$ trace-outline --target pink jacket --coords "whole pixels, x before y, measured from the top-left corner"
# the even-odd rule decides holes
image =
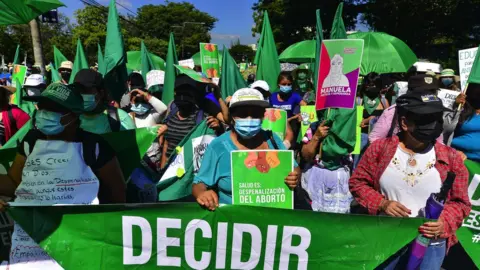
[[[2,114],[2,121],[5,127],[5,141],[8,141],[24,124],[30,120],[30,119],[29,115],[15,105],[8,105],[4,107],[3,107],[1,112]],[[16,126],[14,127],[11,126],[10,119],[8,115],[8,110],[11,110],[16,123]]]

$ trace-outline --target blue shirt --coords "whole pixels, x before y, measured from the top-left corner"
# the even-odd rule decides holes
[[[451,146],[456,149],[463,152],[469,160],[480,161],[480,115],[475,114],[460,127],[455,133]]]
[[[231,156],[230,152],[238,150],[231,138],[231,130],[213,140],[208,147],[204,155],[202,164],[198,173],[195,177],[193,183],[203,183],[210,188],[214,187],[218,190],[219,198],[219,203],[228,204],[232,204],[231,183]],[[280,138],[273,133],[273,137],[279,149],[277,150],[286,150]],[[274,149],[274,148],[270,140],[268,140],[269,149]]]
[[[296,92],[293,92],[290,96],[286,101],[279,101],[278,96],[279,98],[279,93],[273,93],[270,97],[270,103],[272,107],[273,108],[282,109],[288,112],[287,113],[288,118],[292,117],[294,114],[293,112],[295,108],[299,105],[302,100],[301,96]]]

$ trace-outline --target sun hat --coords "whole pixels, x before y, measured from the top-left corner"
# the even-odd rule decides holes
[[[61,70],[68,69],[72,70],[73,68],[73,63],[70,61],[63,61],[58,69],[59,71]]]
[[[270,106],[269,102],[265,101],[263,96],[260,91],[250,88],[244,88],[237,90],[233,95],[230,101],[230,109],[233,108],[241,106],[255,106],[259,107],[266,108]]]
[[[30,87],[37,87],[41,85],[45,86],[46,84],[44,77],[40,74],[33,74],[29,76],[28,76],[23,86],[27,88]]]
[[[267,82],[263,80],[259,80],[255,81],[255,82],[251,84],[249,88],[256,89],[257,87],[260,88],[265,91],[270,91],[270,88]]]
[[[455,73],[453,69],[444,69],[441,73],[440,78],[447,77],[455,77]]]

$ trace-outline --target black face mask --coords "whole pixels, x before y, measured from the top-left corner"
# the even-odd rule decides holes
[[[71,75],[71,73],[69,72],[62,72],[61,75],[62,79],[66,81],[68,83],[70,79]]]
[[[195,104],[192,103],[188,101],[180,100],[176,100],[175,103],[176,107],[177,106],[180,113],[185,116],[190,115],[194,112],[196,108]]]
[[[368,98],[373,99],[377,98],[379,96],[380,90],[379,88],[375,87],[368,87],[365,92],[365,94]]]
[[[417,140],[424,143],[431,143],[435,141],[442,133],[443,131],[443,119],[427,124],[416,125],[414,129],[411,133],[412,136]]]

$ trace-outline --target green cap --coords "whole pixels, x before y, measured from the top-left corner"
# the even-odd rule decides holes
[[[40,96],[24,97],[24,100],[30,101],[34,101],[39,102],[39,101],[47,99],[54,102],[63,107],[64,107],[77,114],[83,113],[84,109],[83,99],[79,91],[75,87],[74,85],[65,85],[61,83],[52,83],[44,90]]]
[[[455,75],[455,73],[453,69],[444,69],[441,73],[440,77],[454,77]]]

